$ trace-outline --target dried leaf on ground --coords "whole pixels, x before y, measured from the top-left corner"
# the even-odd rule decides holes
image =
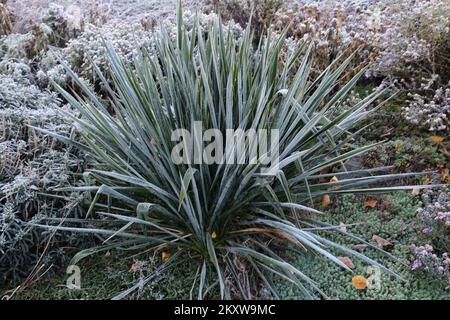
[[[358,290],[362,290],[367,288],[368,284],[368,280],[363,276],[359,275],[352,277],[352,283],[354,287]]]
[[[354,269],[355,267],[352,261],[349,257],[337,257],[341,262],[351,269]]]
[[[438,143],[438,144],[443,142],[444,141],[444,137],[435,135],[434,135],[430,137],[430,140],[433,142]]]
[[[167,252],[162,252],[162,260],[163,262],[167,262],[171,255],[171,253]]]
[[[358,251],[361,252],[362,252],[366,249],[368,245],[364,244],[356,244],[358,245],[354,245],[353,248]]]
[[[391,246],[392,244],[391,242],[377,235],[373,235],[372,239],[376,242],[378,246],[383,248]]]
[[[375,199],[369,199],[364,202],[364,208],[369,208],[367,207],[374,208],[376,206],[378,201]]]
[[[329,205],[331,201],[329,195],[324,195],[322,199],[322,206],[323,208],[327,208]]]

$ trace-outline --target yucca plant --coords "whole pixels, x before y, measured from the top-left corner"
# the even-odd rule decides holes
[[[73,262],[91,254],[116,248],[140,251],[159,250],[172,255],[164,260],[157,272],[164,272],[186,260],[195,264],[191,296],[202,300],[216,287],[222,298],[238,297],[247,299],[258,297],[258,287],[264,285],[276,299],[280,297],[273,282],[278,278],[296,285],[308,299],[320,297],[323,293],[309,276],[283,258],[280,249],[288,248],[303,255],[308,251],[323,255],[347,270],[352,271],[329,251],[341,251],[361,259],[390,273],[394,273],[362,254],[325,238],[331,232],[341,232],[358,241],[362,239],[320,221],[321,212],[313,204],[323,196],[347,193],[384,192],[411,187],[376,187],[377,183],[395,179],[400,175],[376,175],[378,168],[345,171],[345,160],[378,147],[379,143],[355,148],[350,141],[362,131],[356,127],[377,108],[372,105],[386,92],[382,90],[374,92],[346,111],[336,112],[363,72],[359,73],[342,87],[337,88],[337,83],[351,59],[351,55],[341,64],[333,63],[317,79],[309,79],[311,48],[305,44],[280,64],[279,56],[284,44],[284,35],[273,36],[269,31],[254,49],[251,29],[247,29],[242,37],[237,37],[217,20],[205,29],[196,24],[189,30],[183,27],[181,8],[178,14],[178,30],[175,39],[163,28],[155,38],[155,52],[142,51],[129,66],[123,63],[107,43],[112,83],[98,70],[98,74],[109,94],[108,103],[101,99],[67,67],[68,72],[83,94],[69,93],[59,88],[64,97],[81,115],[76,117],[69,114],[83,139],[80,143],[44,130],[40,131],[80,147],[97,160],[98,168],[89,172],[99,184],[70,190],[96,192],[85,221],[67,220],[65,226],[41,226],[62,230],[95,233],[104,238],[103,245],[78,253]],[[195,131],[195,121],[201,121],[204,129],[218,129],[221,133],[228,129],[277,129],[279,133],[279,164],[263,175],[261,161],[245,164],[175,164],[170,154],[178,143],[170,140],[173,131],[182,128]],[[149,277],[114,298],[122,298],[153,278]],[[327,168],[335,170],[332,174],[322,172]]]

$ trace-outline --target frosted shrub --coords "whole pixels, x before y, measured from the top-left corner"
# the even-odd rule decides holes
[[[273,23],[277,31],[281,31],[288,26],[288,35],[298,39],[314,41],[317,57],[325,66],[327,61],[348,50],[352,51],[358,48],[359,63],[370,60],[373,64],[367,74],[369,76],[382,76],[399,80],[405,84],[418,84],[422,77],[430,78],[432,74],[439,74],[444,84],[450,80],[448,69],[450,42],[450,2],[439,0],[422,1],[410,0],[391,1],[387,0],[362,2],[338,1],[301,1],[288,2],[274,14]]]
[[[34,63],[39,61],[41,56],[45,54],[49,46],[64,47],[69,39],[76,37],[83,31],[84,24],[79,7],[73,6],[65,7],[55,4],[51,4],[48,9],[36,13],[37,20],[30,19],[30,25],[23,34],[10,34],[0,38],[0,57],[1,61],[15,59],[25,63],[32,61]]]
[[[417,214],[426,227],[421,231],[426,234],[431,234],[435,233],[435,238],[441,238],[442,236],[441,242],[448,240],[447,245],[450,245],[450,192],[441,191],[443,192],[434,193],[429,191],[423,195],[422,199],[424,203],[424,207],[418,209]]]
[[[410,94],[410,100],[403,113],[406,119],[412,123],[428,129],[432,131],[438,131],[449,130],[450,118],[450,81],[445,85],[434,90],[428,85],[422,85],[419,92]]]
[[[152,33],[144,28],[140,23],[114,22],[114,23],[97,26],[92,25],[88,28],[78,37],[69,41],[66,47],[62,49],[60,58],[78,74],[93,84],[98,80],[96,74],[94,65],[104,72],[108,74],[108,66],[106,60],[106,53],[104,41],[110,43],[124,60],[130,62],[133,56],[142,48],[146,48],[151,51],[152,49]],[[49,85],[50,80],[54,81],[62,86],[66,85],[67,77],[66,72],[52,52],[48,52],[41,61],[37,77],[39,84],[44,87]]]
[[[36,260],[37,258],[33,252],[26,252],[32,256],[24,254],[24,249],[32,243],[36,241],[35,233],[30,231],[24,223],[23,221],[17,218],[18,213],[14,204],[8,202],[3,205],[0,204],[0,284],[9,277],[19,278],[27,276],[32,266],[32,260]],[[30,265],[25,269],[19,267],[27,264]]]
[[[60,5],[52,3],[47,10],[42,13],[41,22],[36,26],[44,32],[50,44],[60,47],[64,46],[69,39],[77,37],[83,29],[84,23],[80,8],[73,5],[66,8]]]
[[[15,79],[16,79],[23,78],[21,79],[27,78],[31,76],[31,70],[30,66],[26,63],[20,60],[15,60],[3,59],[5,60],[0,60],[0,74],[4,75],[8,75]]]
[[[376,51],[374,46],[367,40],[380,31],[380,22],[377,16],[365,11],[361,5],[348,2],[342,3],[338,1],[325,2],[319,1],[298,1],[291,3],[286,3],[286,6],[276,12],[273,23],[275,29],[280,32],[288,26],[288,35],[299,41],[309,41],[314,44],[315,66],[315,72],[318,73],[323,70],[332,61],[341,54],[346,51],[349,53],[357,49],[360,50],[354,60],[352,71],[354,72],[358,71],[362,64],[374,60]]]
[[[53,88],[49,81],[53,81],[62,87],[65,87],[67,83],[67,75],[64,69],[63,65],[58,64],[51,67],[47,72],[42,69],[40,69],[36,74],[36,80],[40,87],[45,88],[50,87],[48,88]]]
[[[216,8],[225,19],[234,19],[243,25],[247,23],[250,16],[250,7],[254,8],[254,15],[252,19],[252,24],[257,25],[261,29],[265,26],[271,25],[276,31],[280,32],[287,28],[287,35],[290,39],[288,45],[293,48],[287,50],[294,50],[298,45],[306,40],[314,44],[314,66],[313,73],[317,75],[337,57],[345,52],[349,53],[359,48],[360,50],[353,61],[350,73],[355,73],[366,63],[375,59],[377,50],[377,46],[368,41],[378,35],[382,27],[380,17],[368,10],[360,3],[333,1],[261,1],[253,2],[242,0],[240,1],[209,1],[210,5],[206,9]]]
[[[383,18],[384,30],[378,39],[379,53],[373,68],[379,73],[394,80],[400,87],[405,88],[410,92],[410,101],[403,111],[406,119],[415,124],[433,131],[449,130],[450,94],[449,90],[450,74],[448,67],[450,60],[448,53],[450,49],[450,2],[439,0],[422,1],[402,0],[397,2],[384,1],[377,5],[382,9],[381,13]]]
[[[78,38],[70,40],[67,46],[62,52],[63,59],[79,75],[94,84],[98,81],[93,63],[103,72],[109,74],[108,65],[106,57],[106,50],[104,41],[113,46],[119,56],[125,63],[130,63],[133,57],[144,47],[151,54],[154,50],[155,35],[152,30],[156,23],[163,25],[170,37],[175,37],[176,33],[176,26],[172,18],[167,18],[162,21],[154,22],[137,22],[133,23],[127,22],[119,22],[115,21],[101,26],[91,26],[81,34]],[[38,74],[40,80],[44,82],[50,78],[59,83],[64,83],[66,80],[65,72],[61,66],[54,62],[52,68],[47,68],[47,72]],[[200,26],[204,28],[214,20],[215,14],[200,14],[198,16]],[[241,35],[243,31],[241,27],[230,20],[225,27],[233,32],[237,36]],[[186,24],[186,28],[190,28],[194,23],[196,16],[194,13],[187,11],[184,17]]]
[[[28,77],[12,72],[12,75],[0,75],[0,284],[19,281],[25,277],[32,271],[41,255],[45,253],[41,262],[45,269],[51,265],[59,265],[67,256],[60,247],[69,246],[80,246],[84,238],[53,236],[49,233],[33,227],[26,222],[46,223],[47,219],[66,216],[77,217],[83,214],[80,205],[85,197],[81,194],[64,192],[55,197],[52,189],[83,184],[82,171],[87,164],[82,153],[71,149],[51,138],[38,133],[28,126],[35,126],[48,129],[62,134],[71,135],[72,127],[59,112],[60,107],[69,112],[73,112],[66,107],[62,107],[54,95],[49,92],[43,91],[28,82]]]
[[[0,59],[25,59],[31,57],[37,53],[34,51],[33,42],[33,37],[31,33],[25,34],[10,34],[6,36],[0,38]]]
[[[430,78],[434,73],[439,75],[444,84],[450,80],[448,68],[450,44],[450,2],[439,0],[421,1],[407,0],[399,1],[382,1],[378,4],[384,27],[383,31],[379,40],[380,53],[375,67],[381,73],[401,79],[405,84],[414,85],[419,85],[422,78]]]
[[[207,12],[217,12],[225,21],[234,21],[242,26],[244,26],[251,20],[253,30],[255,31],[257,36],[260,36],[270,24],[275,14],[283,5],[285,1],[281,0],[209,0],[205,1],[204,10]]]
[[[95,71],[90,60],[102,70],[107,71],[106,55],[106,51],[103,44],[103,40],[112,44],[122,58],[128,61],[143,47],[151,49],[151,33],[145,30],[139,23],[135,24],[123,23],[114,23],[116,24],[106,25],[99,27],[93,27],[85,31],[79,38],[71,40],[68,45],[64,50],[64,56],[72,67],[82,76],[88,79],[95,79]]]
[[[275,14],[274,23],[276,29],[281,31],[291,22],[287,33],[295,39],[312,41],[315,46],[316,72],[320,72],[332,59],[346,51],[350,52],[358,49],[353,69],[354,73],[367,62],[373,62],[366,73],[367,78],[382,77],[411,92],[409,104],[404,108],[404,115],[410,122],[432,130],[448,130],[449,114],[449,90],[450,72],[448,71],[450,46],[450,2],[439,0],[424,1],[404,0],[392,2],[393,1],[382,1],[352,4],[339,2],[299,1],[291,5],[286,5]]]
[[[44,92],[35,86],[29,84],[27,78],[16,78],[6,75],[0,75],[0,110],[3,109],[10,108],[16,110],[19,108],[36,109],[42,108],[43,105],[51,108],[55,106],[57,102],[55,94],[48,92]]]
[[[438,279],[441,279],[446,282],[450,284],[450,259],[447,252],[440,255],[436,254],[432,245],[428,244],[424,246],[413,246],[413,255],[414,259],[412,263],[411,269],[414,271],[422,271]]]
[[[421,231],[426,238],[430,239],[428,244],[424,245],[419,245],[413,246],[412,250],[413,256],[411,269],[424,271],[440,279],[442,279],[450,284],[450,259],[449,255],[450,241],[450,191],[444,190],[434,192],[428,189],[422,196],[423,206],[417,210],[417,215],[420,221],[423,226]]]
[[[58,52],[50,50],[42,54],[38,66],[38,70],[35,75],[36,81],[38,85],[42,88],[47,88],[52,89],[53,87],[50,82],[51,81],[55,82],[62,87],[66,87],[67,76],[63,66],[58,59]],[[66,64],[68,64],[67,60],[63,59]]]

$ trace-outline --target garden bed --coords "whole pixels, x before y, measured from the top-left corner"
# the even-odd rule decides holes
[[[446,1],[363,1],[359,2],[281,1],[255,1],[251,26],[247,1],[186,1],[177,21],[177,1],[103,1],[63,2],[10,0],[0,4],[0,295],[10,299],[188,299],[193,298],[274,299],[450,299],[450,175],[450,74],[448,70],[450,43],[450,4]],[[230,168],[170,164],[170,131],[176,122],[193,126],[194,117],[203,120],[208,128],[248,127],[270,129],[277,122],[282,130],[283,166],[272,180],[251,175],[236,164]],[[66,268],[75,261],[82,274],[80,289],[68,289]],[[284,155],[283,150],[298,151],[299,159]],[[159,240],[151,246],[140,241],[146,237]],[[79,252],[96,253],[78,260]],[[293,116],[296,111],[306,117],[301,120]]]

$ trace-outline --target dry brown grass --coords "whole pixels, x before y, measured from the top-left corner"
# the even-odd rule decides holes
[[[8,9],[5,4],[0,3],[0,36],[6,35],[10,33],[12,28],[11,17],[11,15]]]

